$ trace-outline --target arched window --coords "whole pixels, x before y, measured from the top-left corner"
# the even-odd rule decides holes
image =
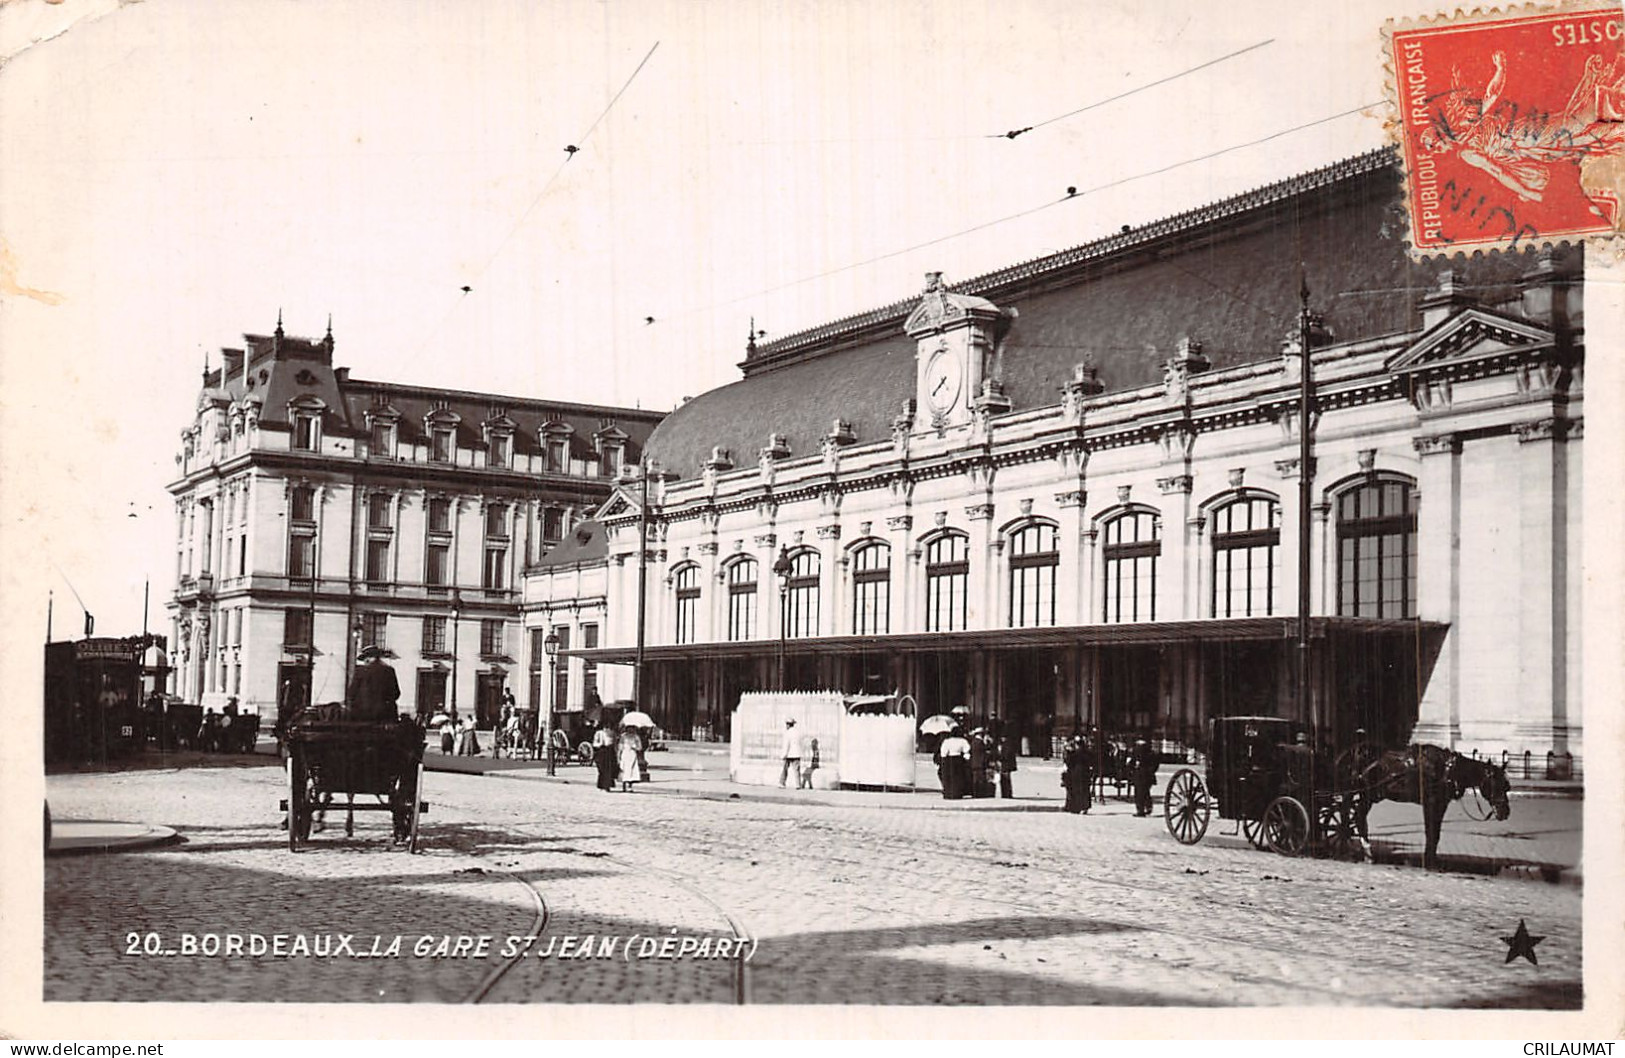
[[[1337,501],[1338,615],[1406,619],[1416,616],[1416,575],[1417,511],[1411,481],[1391,479],[1365,483],[1341,494]]]
[[[1104,527],[1105,538],[1102,549],[1104,577],[1104,622],[1134,622],[1155,620],[1156,583],[1160,553],[1160,519],[1155,512],[1148,510],[1131,510],[1110,520]]]
[[[968,573],[968,537],[961,533],[948,533],[933,540],[926,547],[925,561],[926,591],[926,606],[925,623],[927,631],[960,631],[967,627]]]
[[[1273,613],[1274,590],[1278,573],[1280,533],[1280,505],[1272,497],[1242,496],[1233,499],[1216,508],[1212,515],[1213,581],[1211,607],[1213,617],[1267,616]]]
[[[695,642],[700,593],[700,571],[698,565],[690,564],[677,570],[674,577],[676,620],[675,642],[679,644]]]
[[[732,641],[748,640],[753,638],[757,605],[758,564],[752,559],[746,558],[735,562],[727,568],[727,576],[729,599],[728,638]]]
[[[889,630],[889,610],[891,549],[888,544],[876,541],[860,547],[852,553],[853,583],[853,634],[886,634]]]
[[[818,551],[807,549],[791,555],[791,570],[783,585],[781,618],[785,636],[790,637],[809,637],[818,635],[819,619],[819,587],[820,557]]]
[[[1009,535],[1010,563],[1010,627],[1054,626],[1056,617],[1056,578],[1059,560],[1058,532],[1054,526],[1042,523],[1032,523]]]

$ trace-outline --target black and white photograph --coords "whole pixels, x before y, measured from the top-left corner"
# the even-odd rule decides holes
[[[656,0],[8,0],[0,5],[0,730],[6,811],[0,1034],[19,1039],[654,1036],[1614,1038],[1622,1018],[1620,517],[1625,57],[1618,0],[1463,11],[1437,0],[1293,3]]]

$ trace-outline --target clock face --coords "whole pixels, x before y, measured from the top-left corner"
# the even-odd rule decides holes
[[[943,346],[934,353],[926,368],[924,383],[926,402],[931,409],[942,413],[953,407],[959,395],[962,381],[962,370],[959,358]]]

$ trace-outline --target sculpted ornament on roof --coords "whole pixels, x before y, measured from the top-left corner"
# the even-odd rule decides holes
[[[907,319],[903,330],[911,335],[921,331],[939,330],[973,312],[997,313],[997,307],[985,298],[953,293],[943,284],[941,272],[929,272],[926,277],[926,286],[918,305]]]

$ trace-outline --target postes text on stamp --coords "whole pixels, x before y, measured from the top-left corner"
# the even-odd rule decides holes
[[[1397,110],[1390,127],[1402,154],[1412,253],[1424,257],[1476,251],[1517,250],[1619,230],[1621,177],[1625,167],[1625,27],[1619,6],[1593,2],[1539,13],[1472,15],[1387,27],[1389,92]]]

